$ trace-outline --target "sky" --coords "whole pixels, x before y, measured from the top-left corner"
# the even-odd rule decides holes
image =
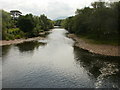
[[[24,16],[24,14],[33,13],[31,14],[36,15],[38,16],[42,14],[46,14],[44,15],[48,16],[48,18],[52,19],[52,20],[60,17],[64,17],[73,16],[75,13],[76,9],[80,9],[85,7],[86,6],[90,6],[92,2],[97,1],[99,0],[0,0],[0,9],[1,9],[5,10],[9,12],[11,10],[18,10],[22,12]],[[111,0],[110,0],[108,1],[113,1]]]

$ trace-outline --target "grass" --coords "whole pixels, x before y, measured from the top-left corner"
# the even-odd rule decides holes
[[[76,35],[85,41],[90,43],[97,44],[101,44],[112,45],[116,46],[120,45],[120,40],[118,39],[98,39],[90,36],[84,35]]]
[[[5,38],[6,40],[10,40],[19,39],[24,37],[24,33],[18,28],[10,28],[12,29],[8,29],[6,33]]]

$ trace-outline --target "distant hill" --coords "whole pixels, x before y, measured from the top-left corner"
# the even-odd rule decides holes
[[[64,19],[68,17],[66,16],[60,16],[62,17],[58,17],[55,19],[54,20]]]

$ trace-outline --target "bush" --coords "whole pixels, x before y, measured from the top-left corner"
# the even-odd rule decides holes
[[[33,18],[34,17],[30,14],[28,14],[24,16],[20,16],[18,20],[18,27],[24,32],[28,32],[28,33],[33,31],[33,30],[35,26]]]
[[[29,37],[39,36],[39,33],[50,29],[53,28],[53,22],[44,15],[39,16],[41,17],[37,16],[33,16],[32,14],[28,14],[24,16],[20,16],[20,17],[16,19],[12,19],[11,15],[9,15],[11,14],[2,10],[2,18],[0,18],[0,20],[3,19],[2,32],[2,39],[5,39],[3,40],[7,39],[7,40],[19,38],[26,37],[26,38]],[[19,28],[16,28],[17,27]]]
[[[120,4],[120,0],[119,2],[109,3],[109,7],[105,2],[96,2],[92,3],[92,7],[94,8],[86,7],[82,9],[77,9],[76,14],[76,15],[72,17],[68,17],[67,20],[66,18],[62,24],[64,28],[68,30],[70,33],[74,33],[78,35],[83,35],[89,37],[91,39],[102,41],[107,41],[107,40],[111,42],[118,41],[119,43],[119,24],[118,26],[119,22],[120,24],[119,19],[120,21],[119,16],[120,12],[119,8]]]

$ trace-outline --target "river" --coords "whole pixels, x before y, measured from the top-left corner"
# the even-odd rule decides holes
[[[71,39],[66,37],[67,30],[60,28],[54,28],[50,33],[45,39],[46,40],[38,40],[36,41],[26,42],[19,44],[3,46],[2,49],[2,84],[3,88],[120,88],[120,61],[120,57],[111,57],[93,54],[81,49],[74,46],[75,42]]]

